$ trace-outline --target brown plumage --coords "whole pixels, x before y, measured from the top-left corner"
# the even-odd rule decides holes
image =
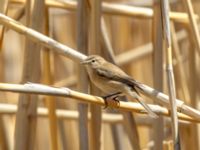
[[[94,84],[96,86],[101,90],[107,94],[110,94],[120,92],[124,94],[125,95],[137,100],[140,104],[144,107],[151,117],[157,117],[157,116],[144,101],[139,95],[135,87],[139,84],[118,67],[115,65],[107,61],[103,58],[97,55],[92,55],[90,56],[82,62],[82,63],[86,65],[87,71],[91,80]]]

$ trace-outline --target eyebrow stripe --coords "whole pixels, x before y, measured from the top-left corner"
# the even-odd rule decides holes
[[[91,57],[86,60],[91,60],[95,58],[93,57]]]

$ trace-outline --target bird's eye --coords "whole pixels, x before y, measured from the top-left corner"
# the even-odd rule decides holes
[[[96,60],[92,60],[92,63],[96,62],[94,61]]]

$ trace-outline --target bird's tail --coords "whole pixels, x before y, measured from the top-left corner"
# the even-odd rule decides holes
[[[145,103],[141,97],[140,97],[137,99],[139,103],[143,106],[149,115],[153,118],[158,118],[158,115],[154,113],[150,107]]]
[[[139,82],[133,79],[131,79],[131,81],[134,87],[136,87],[141,90],[142,90],[141,85],[143,85]]]
[[[144,102],[143,98],[138,95],[138,94],[133,91],[128,91],[128,93],[132,98],[137,99],[137,100],[145,109],[149,115],[153,118],[158,118],[158,115],[154,113],[150,107]]]

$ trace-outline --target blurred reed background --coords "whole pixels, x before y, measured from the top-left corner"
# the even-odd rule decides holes
[[[180,99],[186,104],[198,110],[199,104],[200,72],[199,68],[200,56],[200,45],[199,26],[200,2],[196,0],[169,0],[169,16],[167,10],[164,10],[168,1],[152,0],[58,0],[0,0],[0,13],[10,17],[26,26],[35,30],[63,44],[84,54],[97,54],[118,65],[131,76],[138,81],[165,93],[172,89],[171,101],[175,98],[172,93],[176,91],[176,97]],[[81,102],[68,97],[50,96],[43,96],[35,94],[23,94],[1,91],[0,96],[0,150],[48,150],[89,150],[123,150],[140,149],[171,150],[176,149],[189,150],[199,150],[199,119],[198,117],[192,121],[178,121],[178,131],[176,119],[172,121],[170,117],[160,115],[159,119],[153,119],[146,115],[137,113],[132,113],[112,108],[104,109],[99,105]],[[21,32],[16,28],[11,27],[12,22],[5,23],[0,16],[0,79],[1,83],[17,84],[31,82],[60,87],[66,87],[81,92],[101,96],[101,92],[91,85],[83,66],[71,59],[60,55],[53,50],[51,44],[35,40],[26,34],[30,31]],[[174,74],[175,88],[173,82],[169,83],[170,76],[166,73],[166,68],[170,66],[174,70],[170,73]],[[157,104],[154,99],[144,96],[146,102]],[[171,113],[171,117],[177,118],[176,111]],[[170,27],[170,32],[166,29],[167,23]],[[177,106],[172,106],[175,111]],[[168,14],[160,13],[164,11]]]

